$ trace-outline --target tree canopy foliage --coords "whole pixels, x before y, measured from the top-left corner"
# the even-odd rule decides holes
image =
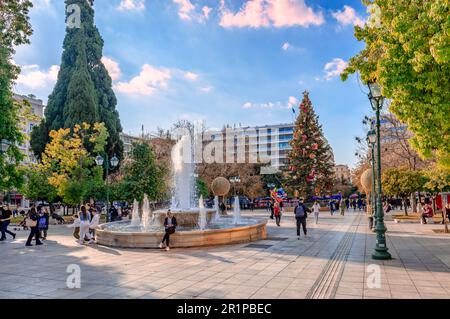
[[[450,5],[448,0],[419,1],[403,0],[362,0],[371,8],[372,16],[364,27],[355,26],[355,37],[360,41],[365,41],[365,48],[350,60],[348,66],[342,76],[343,81],[352,73],[359,72],[364,82],[377,81],[381,86],[383,95],[392,101],[390,111],[397,116],[399,120],[408,125],[408,129],[413,133],[411,144],[425,158],[437,157],[441,166],[450,166],[450,101]]]

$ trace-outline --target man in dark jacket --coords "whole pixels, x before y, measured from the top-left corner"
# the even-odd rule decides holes
[[[307,213],[312,213],[310,212],[312,211],[303,204],[303,199],[299,199],[298,205],[295,207],[294,212],[296,220],[297,232],[298,240],[300,240],[300,226],[302,226],[305,239],[307,236],[307,230],[306,225]]]
[[[169,251],[170,249],[170,235],[174,233],[176,229],[177,225],[177,221],[175,217],[173,215],[170,209],[169,209],[167,213],[167,216],[164,221],[165,233],[165,234],[159,246],[161,248],[163,248],[164,242],[166,246],[166,250]]]

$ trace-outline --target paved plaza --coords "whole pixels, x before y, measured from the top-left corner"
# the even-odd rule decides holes
[[[165,298],[270,298],[320,299],[334,298],[450,298],[450,236],[433,232],[433,229],[442,229],[443,225],[421,225],[417,222],[397,224],[388,220],[388,245],[394,260],[386,261],[375,261],[371,259],[375,235],[367,229],[367,220],[362,213],[349,211],[344,217],[323,212],[318,225],[314,225],[313,218],[309,218],[309,238],[298,240],[295,234],[295,221],[291,212],[283,216],[281,227],[277,227],[273,221],[269,219],[267,240],[237,245],[186,249],[174,249],[169,252],[155,249],[120,249],[97,246],[79,246],[71,235],[72,229],[65,226],[51,226],[46,246],[34,247],[25,247],[25,238],[29,232],[20,231],[16,240],[0,243],[0,298],[86,298],[90,299],[107,298],[142,298],[146,299]],[[81,289],[67,289],[68,265],[78,265],[81,270]],[[266,211],[244,212],[245,216],[268,216]]]

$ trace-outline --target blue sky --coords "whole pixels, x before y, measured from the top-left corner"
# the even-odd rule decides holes
[[[297,104],[304,90],[308,90],[326,136],[334,150],[336,163],[354,165],[355,136],[363,134],[361,119],[370,109],[367,97],[362,91],[355,76],[343,83],[338,76],[348,59],[364,48],[353,36],[353,25],[363,23],[367,16],[366,9],[359,0],[106,0],[95,0],[96,23],[104,40],[104,62],[112,77],[124,132],[138,134],[143,123],[147,131],[154,131],[158,127],[168,128],[178,119],[205,119],[207,127],[221,127],[225,124],[261,125],[292,122],[291,104]],[[64,0],[33,0],[35,6],[31,12],[31,20],[34,30],[30,45],[19,47],[13,60],[23,68],[15,89],[22,94],[32,93],[45,101],[52,90],[57,75],[65,32],[64,15]]]

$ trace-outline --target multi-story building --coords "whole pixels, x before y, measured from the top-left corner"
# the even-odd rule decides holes
[[[128,134],[122,132],[121,134],[120,132],[120,139],[122,140],[123,144],[123,152],[124,158],[129,158],[131,154],[133,147],[133,143],[139,143],[145,141],[145,138],[144,138],[140,136],[135,136]]]
[[[30,107],[22,106],[20,114],[20,122],[19,124],[22,131],[25,136],[25,142],[21,145],[19,147],[21,151],[25,156],[23,163],[26,164],[35,163],[36,159],[31,149],[30,144],[30,138],[33,127],[34,127],[40,124],[44,117],[44,110],[45,106],[42,100],[38,99],[33,95],[24,95],[14,94],[13,98],[22,105],[27,101]]]
[[[348,166],[346,165],[335,165],[335,178],[340,181],[344,181],[351,182],[351,172]]]
[[[226,162],[242,162],[242,160],[250,162],[260,162],[270,164],[272,171],[276,171],[284,167],[287,161],[288,154],[291,149],[290,142],[293,138],[294,126],[294,123],[280,124],[249,127],[232,127],[228,125],[219,131],[208,131],[207,134],[213,142],[223,142],[226,158]]]
[[[24,157],[22,164],[25,165],[29,165],[36,162],[36,159],[30,146],[30,138],[33,127],[40,124],[43,119],[45,106],[42,100],[38,99],[33,95],[24,95],[14,94],[13,99],[17,101],[21,106],[19,117],[20,121],[18,126],[24,135],[24,143],[18,146]],[[15,190],[14,190],[4,194],[0,194],[0,202],[7,201],[13,205],[25,207],[29,207],[29,201],[21,194]],[[25,100],[28,103],[24,103]]]

